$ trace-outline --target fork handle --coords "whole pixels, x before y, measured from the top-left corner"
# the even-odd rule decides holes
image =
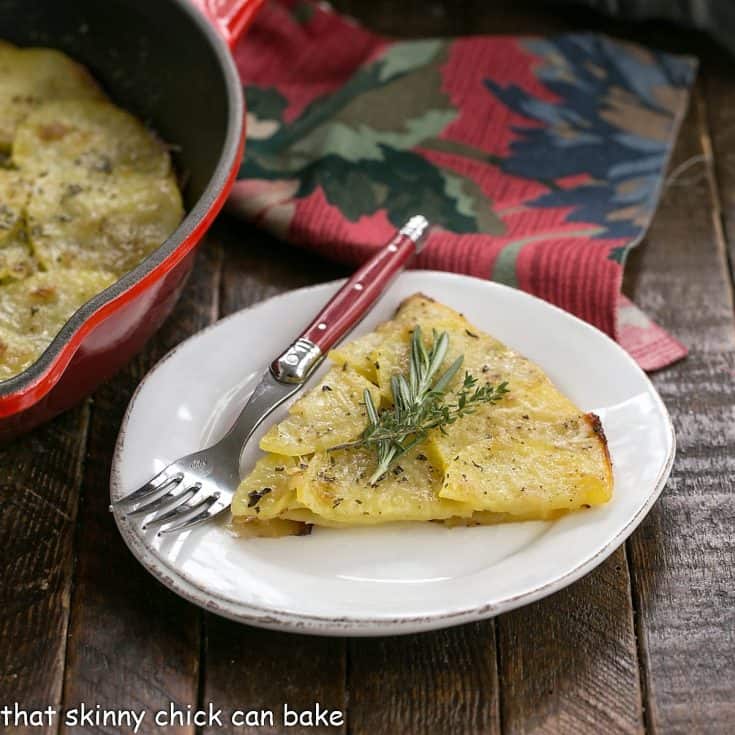
[[[332,298],[293,344],[272,363],[271,371],[277,380],[288,383],[299,383],[304,382],[334,344],[343,338],[363,318],[399,272],[403,269],[411,257],[421,251],[425,241],[429,225],[425,217],[418,215],[411,218],[385,246],[355,272],[345,284]]]

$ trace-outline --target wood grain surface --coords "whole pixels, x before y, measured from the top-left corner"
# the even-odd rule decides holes
[[[68,710],[84,703],[114,709],[123,706],[153,713],[174,703],[180,708],[196,704],[199,685],[200,611],[172,594],[146,573],[125,547],[108,510],[110,461],[124,409],[141,377],[171,347],[216,319],[222,260],[221,248],[213,243],[200,251],[194,270],[174,315],[149,347],[128,368],[95,393],[90,422],[86,467],[82,483],[83,497],[78,526],[76,571],[72,602],[63,703]],[[161,732],[148,717],[140,733]],[[63,734],[90,733],[87,727],[62,728]],[[166,729],[176,735],[195,732],[193,726]],[[115,727],[97,729],[101,733],[116,733]]]
[[[0,571],[0,706],[18,702],[27,707],[59,706],[61,700],[73,563],[73,545],[89,417],[89,402],[0,450],[0,547],[2,554]],[[13,732],[55,733],[54,727],[32,728],[20,727]]]
[[[0,706],[19,702],[23,707],[89,704],[115,708],[215,707],[226,711],[257,709],[280,711],[285,701],[297,710],[319,705],[346,711],[346,723],[338,728],[268,727],[160,728],[148,718],[140,733],[318,733],[408,735],[632,733],[730,735],[735,721],[735,503],[735,326],[730,265],[735,252],[735,64],[699,36],[659,25],[628,27],[578,9],[558,9],[528,0],[484,2],[339,0],[334,5],[383,33],[400,36],[451,35],[480,32],[545,33],[589,27],[703,56],[699,87],[679,140],[668,184],[647,241],[630,257],[624,288],[644,309],[691,348],[688,359],[653,376],[677,427],[679,452],[672,477],[662,497],[639,530],[598,569],[552,597],[492,620],[416,636],[353,640],[297,636],[244,627],[199,611],[152,580],[125,549],[107,509],[108,477],[113,446],[124,409],[140,378],[168,349],[217,318],[284,291],[346,275],[346,270],[277,241],[225,215],[212,230],[176,312],[140,357],[81,406],[0,451]],[[109,727],[6,729],[10,733],[117,733]]]
[[[625,553],[622,547],[600,567],[569,588],[537,603],[499,617],[497,621],[500,649],[500,674],[502,683],[502,719],[505,733],[556,733],[573,735],[580,732],[635,733],[642,731],[642,705],[628,573]]]
[[[735,375],[732,285],[728,272],[716,185],[710,158],[706,176],[667,190],[645,246],[638,252],[629,269],[639,304],[666,328],[678,335],[691,348],[687,360],[653,377],[655,383],[671,413],[677,433],[678,453],[672,476],[659,502],[630,542],[629,547],[647,698],[647,721],[652,733],[731,733],[735,719],[735,639],[735,553],[733,533],[735,510],[732,499],[735,488]],[[700,86],[680,138],[673,166],[711,150],[705,102]]]
[[[350,731],[356,735],[371,735],[375,733],[450,733],[458,735],[481,733],[492,735],[500,732],[499,692],[494,620],[439,631],[403,637],[351,641],[349,648]]]

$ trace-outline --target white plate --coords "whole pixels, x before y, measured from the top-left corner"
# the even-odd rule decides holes
[[[596,329],[545,302],[508,287],[473,278],[437,272],[415,271],[402,274],[352,336],[364,333],[391,316],[401,300],[419,290],[465,314],[470,321],[538,363],[583,410],[596,412],[604,423],[614,467],[614,498],[607,506],[577,513],[556,521],[451,529],[432,523],[406,523],[348,530],[316,529],[310,536],[275,539],[233,538],[223,524],[211,523],[175,538],[140,532],[136,525],[115,514],[119,529],[132,552],[153,575],[184,598],[221,615],[253,625],[315,634],[384,635],[433,629],[493,616],[558,591],[601,563],[638,525],[664,487],[675,453],[674,432],[664,404],[644,373],[620,347]],[[173,459],[210,443],[226,428],[269,363],[322,306],[342,282],[335,282],[283,294],[224,319],[175,348],[144,379],[127,409],[113,460],[111,495],[114,501],[145,482]],[[253,462],[258,450],[253,440],[243,456],[243,470]],[[273,420],[282,418],[284,409],[275,413]]]

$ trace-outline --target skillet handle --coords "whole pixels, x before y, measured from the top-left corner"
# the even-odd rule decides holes
[[[257,12],[266,0],[193,0],[194,4],[200,9],[220,33],[229,46],[233,48],[253,21]]]

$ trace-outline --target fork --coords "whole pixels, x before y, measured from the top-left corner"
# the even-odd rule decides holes
[[[239,468],[242,449],[257,428],[272,411],[299,391],[325,357],[327,351],[357,325],[413,255],[422,250],[430,223],[422,215],[411,218],[384,247],[354,273],[292,344],[271,363],[236,420],[221,440],[211,446],[175,460],[141,487],[110,506],[127,517],[143,519],[142,529],[159,528],[159,534],[171,534],[188,530],[217,516],[229,508],[240,479]]]

